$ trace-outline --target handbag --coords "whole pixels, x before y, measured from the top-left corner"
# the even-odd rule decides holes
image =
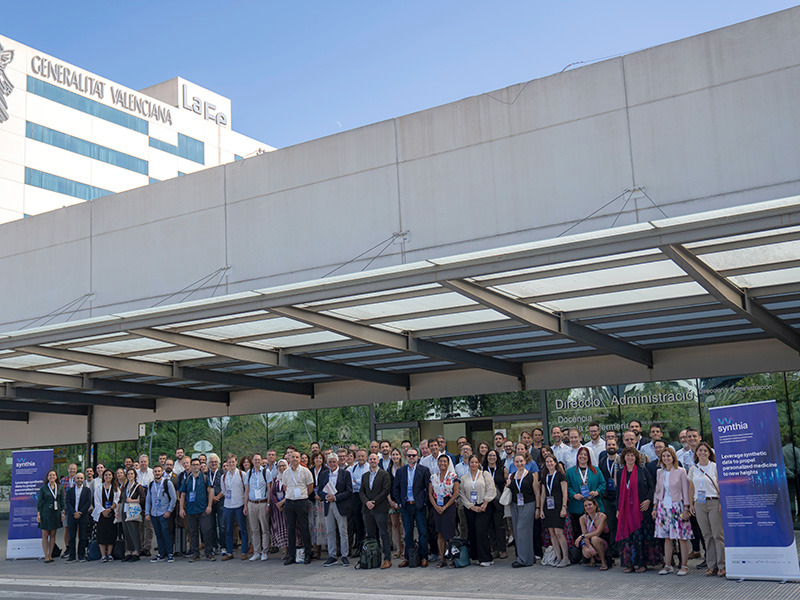
[[[551,545],[546,548],[544,552],[543,556],[541,560],[542,564],[546,566],[554,565],[559,562],[556,554],[554,546]]]
[[[124,506],[125,518],[126,521],[142,522],[142,513],[141,506],[138,502],[132,504],[127,502]]]
[[[509,486],[504,488],[499,501],[501,505],[505,506],[509,506],[512,501],[512,492]]]

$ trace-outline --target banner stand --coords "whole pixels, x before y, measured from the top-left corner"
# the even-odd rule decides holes
[[[715,407],[709,409],[717,468],[725,542],[726,575],[728,579],[770,580],[782,582],[800,582],[800,574],[780,432],[776,400]]]
[[[42,535],[37,523],[37,501],[39,489],[43,485],[46,474],[53,468],[53,449],[38,450],[16,451],[12,453],[12,477],[6,559],[11,560],[27,558],[43,559]]]

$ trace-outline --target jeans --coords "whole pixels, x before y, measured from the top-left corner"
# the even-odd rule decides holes
[[[173,554],[173,545],[171,536],[169,532],[169,519],[162,516],[156,517],[151,515],[151,520],[154,532],[156,536],[159,550],[159,556],[165,557]]]
[[[234,530],[234,523],[238,522],[240,532],[242,540],[242,552],[246,554],[249,547],[249,542],[247,532],[247,526],[244,514],[244,507],[240,506],[235,508],[224,508],[226,539],[227,552],[232,555],[234,542],[233,536]]]
[[[428,556],[427,525],[427,515],[424,506],[418,508],[416,504],[412,504],[406,503],[402,508],[402,518],[405,534],[405,557],[408,558],[408,550],[410,545],[414,543],[414,524],[417,527],[419,538],[418,546],[420,558],[427,560]]]
[[[69,540],[66,550],[67,556],[71,559],[75,559],[76,537],[77,539],[77,557],[81,559],[85,558],[88,539],[88,522],[82,519],[78,521],[69,518],[68,530]]]

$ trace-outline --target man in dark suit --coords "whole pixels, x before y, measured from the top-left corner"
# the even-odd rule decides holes
[[[645,464],[645,467],[649,472],[654,482],[657,481],[657,472],[660,467],[659,467],[658,463],[660,459],[662,453],[666,446],[666,442],[663,440],[656,440],[653,444],[653,448],[655,452],[657,457],[656,459]]]
[[[418,547],[421,567],[427,567],[428,547],[426,525],[426,507],[428,500],[428,489],[430,477],[430,472],[426,467],[417,464],[419,453],[414,447],[408,449],[406,456],[408,460],[408,464],[398,469],[394,482],[392,497],[401,507],[402,518],[405,534],[405,558],[398,567],[408,567],[408,550],[414,542],[414,527],[416,523],[419,537]]]
[[[391,568],[391,539],[388,528],[388,512],[389,508],[388,499],[391,489],[391,478],[387,471],[380,468],[378,455],[373,453],[369,457],[369,471],[363,475],[359,493],[363,509],[363,515],[367,536],[377,538],[376,527],[380,534],[380,542],[384,557],[381,569]]]
[[[341,554],[341,562],[343,566],[349,566],[348,553],[348,517],[350,510],[352,491],[352,483],[350,474],[346,469],[339,466],[337,455],[331,452],[327,458],[328,470],[320,471],[317,489],[317,499],[324,502],[324,510],[326,529],[327,545],[329,557],[323,565],[327,567],[337,563],[337,555]],[[339,530],[340,552],[337,554],[337,546],[336,529],[338,525]],[[328,484],[332,485],[336,493],[332,494],[326,488]]]
[[[75,478],[75,485],[66,492],[65,505],[65,511],[67,518],[67,526],[69,533],[69,540],[66,551],[67,555],[67,563],[74,563],[76,559],[76,540],[77,542],[77,555],[79,562],[85,562],[88,537],[88,529],[93,501],[93,495],[91,489],[84,483],[84,473],[76,473]]]

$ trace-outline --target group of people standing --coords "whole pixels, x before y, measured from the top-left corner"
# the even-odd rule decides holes
[[[618,556],[624,572],[644,572],[651,565],[662,564],[659,574],[687,575],[689,558],[700,558],[698,541],[705,546],[705,575],[725,575],[723,537],[713,450],[692,427],[682,431],[677,451],[662,439],[660,426],[652,426],[649,438],[642,436],[641,424],[634,420],[621,436],[609,429],[601,438],[599,423],[590,423],[586,444],[577,429],[552,428],[549,445],[545,445],[543,430],[523,431],[517,444],[498,431],[491,442],[479,442],[475,450],[465,437],[457,439],[458,455],[447,452],[444,437],[425,439],[416,448],[406,439],[396,449],[387,441],[369,443],[369,448],[343,447],[324,451],[314,442],[309,455],[289,445],[280,461],[275,450],[239,458],[231,453],[222,465],[216,453],[189,458],[179,448],[173,461],[163,454],[151,470],[146,454],[114,471],[99,464],[81,474],[70,464],[68,476],[60,479],[50,470],[37,498],[45,562],[52,562],[56,530],[65,525],[66,561],[86,560],[88,534],[92,530],[103,562],[114,560],[115,548],[124,540],[124,562],[152,555],[151,562],[172,562],[177,554],[196,560],[231,560],[238,544],[241,560],[262,561],[279,552],[284,564],[311,563],[327,550],[326,568],[360,556],[366,538],[374,539],[380,550],[380,568],[419,566],[435,563],[437,568],[466,564],[450,544],[465,545],[471,562],[487,567],[508,556],[509,545],[515,548],[514,568],[531,566],[538,560],[560,568],[580,561],[607,571]]]

